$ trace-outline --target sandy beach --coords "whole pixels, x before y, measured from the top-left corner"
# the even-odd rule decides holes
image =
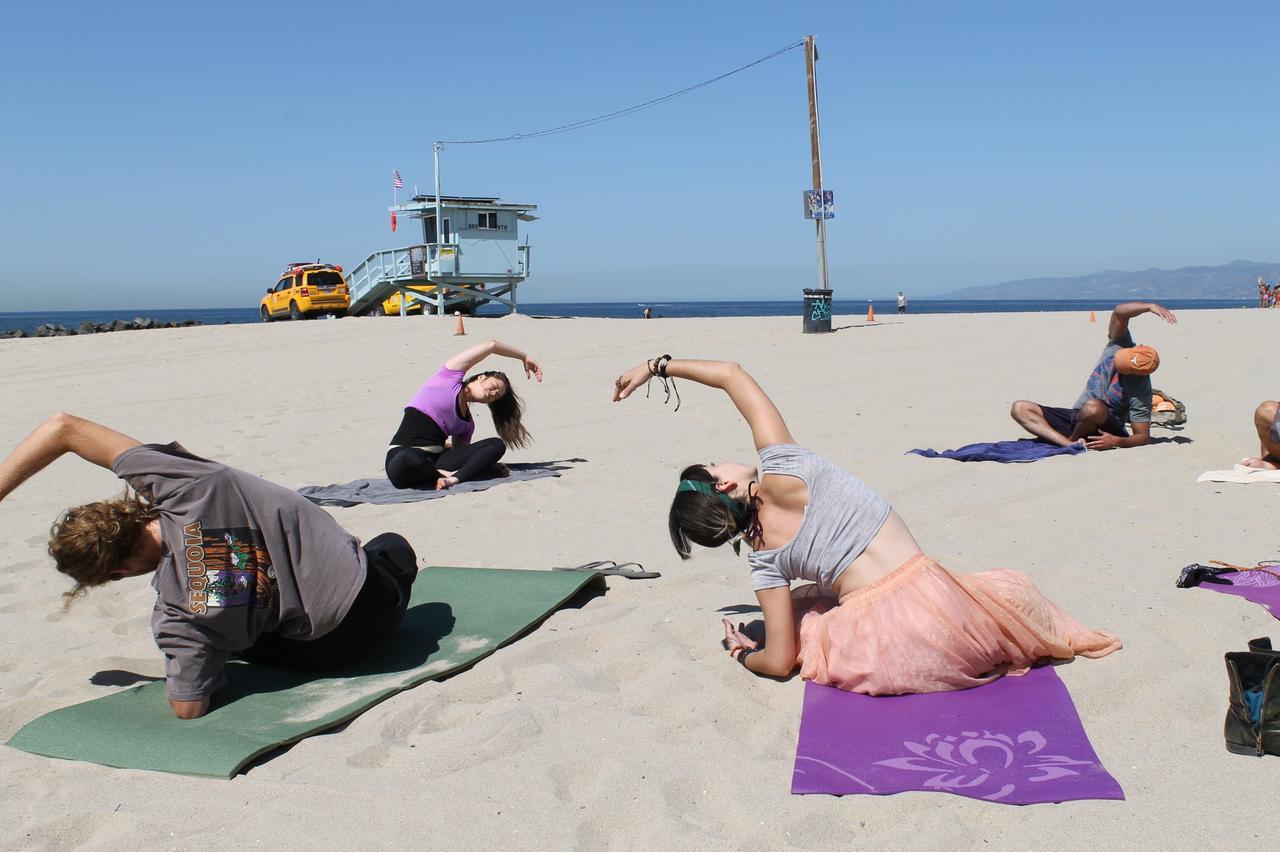
[[[6,453],[52,411],[67,410],[147,441],[180,441],[189,449],[293,487],[382,475],[383,453],[404,405],[424,378],[463,346],[494,336],[527,350],[545,366],[545,383],[525,382],[514,362],[503,363],[525,400],[534,446],[508,455],[509,462],[572,460],[561,476],[416,504],[328,510],[362,540],[391,529],[407,536],[424,564],[539,569],[603,559],[640,562],[664,576],[645,582],[610,577],[608,594],[556,613],[531,634],[448,681],[428,683],[384,701],[338,731],[307,739],[224,782],[58,761],[0,747],[1,848],[394,848],[416,841],[437,849],[1082,848],[1234,848],[1265,837],[1257,796],[1280,764],[1227,754],[1222,743],[1227,690],[1222,654],[1279,629],[1262,608],[1227,596],[1173,587],[1181,565],[1214,559],[1247,564],[1277,556],[1273,527],[1280,485],[1195,484],[1197,475],[1257,453],[1253,407],[1280,393],[1264,364],[1280,315],[1254,310],[1180,312],[1176,326],[1139,316],[1132,331],[1163,355],[1153,382],[1187,404],[1189,424],[1147,447],[1007,466],[920,459],[905,450],[1023,437],[1007,413],[1016,398],[1072,405],[1104,344],[1107,309],[1091,324],[1086,314],[989,314],[835,318],[833,335],[801,335],[801,317],[645,320],[503,318],[467,322],[468,337],[455,337],[453,319],[395,318],[215,326],[0,343],[0,452]],[[683,381],[678,413],[661,392],[610,405],[612,379],[644,358],[664,354],[741,361],[774,398],[798,441],[856,473],[893,503],[927,551],[954,572],[1016,567],[1083,623],[1119,634],[1126,648],[1110,657],[1058,666],[1099,758],[1122,785],[1128,801],[1009,807],[939,793],[836,797],[789,794],[804,683],[751,677],[721,650],[720,609],[754,604],[745,560],[722,547],[681,564],[667,538],[666,513],[680,467],[693,462],[754,459],[750,436],[724,395]],[[164,666],[148,628],[154,594],[145,578],[109,584],[63,613],[60,594],[70,586],[45,555],[48,528],[63,507],[120,493],[121,482],[71,456],[59,461],[0,503],[0,739],[40,714],[121,688],[91,684],[93,674],[112,669],[159,677]],[[494,434],[485,414],[478,416],[477,438]]]

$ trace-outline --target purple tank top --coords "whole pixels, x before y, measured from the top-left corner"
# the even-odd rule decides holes
[[[418,391],[408,405],[422,412],[439,425],[445,434],[453,438],[454,446],[463,446],[469,444],[474,430],[474,420],[461,418],[457,410],[457,398],[463,386],[464,372],[441,367]]]

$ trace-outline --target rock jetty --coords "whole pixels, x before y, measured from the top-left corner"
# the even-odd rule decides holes
[[[117,319],[111,322],[98,323],[86,321],[73,328],[51,323],[40,324],[32,334],[20,329],[0,332],[0,339],[7,339],[37,337],[58,337],[93,334],[121,331],[166,328],[173,328],[199,326],[202,322],[195,320],[169,321],[160,321],[148,318],[137,317],[132,320]]]

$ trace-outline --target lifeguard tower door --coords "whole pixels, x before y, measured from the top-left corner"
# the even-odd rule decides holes
[[[433,244],[438,242],[437,235],[436,220],[434,216],[426,216],[423,218],[424,240],[425,244]],[[445,216],[444,221],[444,233],[445,237],[444,242],[450,242],[452,235],[450,218]]]

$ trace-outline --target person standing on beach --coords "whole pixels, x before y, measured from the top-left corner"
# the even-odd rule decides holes
[[[1270,400],[1259,404],[1255,411],[1254,421],[1261,447],[1259,457],[1243,459],[1241,463],[1248,467],[1271,470],[1280,469],[1280,401]]]
[[[500,355],[520,361],[527,375],[542,382],[542,368],[527,354],[495,339],[470,348],[452,357],[421,387],[404,410],[399,428],[390,441],[384,464],[389,481],[397,488],[442,490],[463,481],[506,475],[506,470],[499,462],[508,447],[523,447],[532,440],[522,423],[523,405],[504,372],[485,371],[464,379],[465,372],[490,355]],[[475,403],[488,405],[498,437],[471,442],[475,426],[470,407]]]
[[[1259,308],[1267,308],[1270,297],[1270,291],[1263,277],[1259,276],[1257,282],[1259,294]]]
[[[907,300],[902,290],[897,293],[897,313],[901,315],[906,313],[907,307]]]
[[[1136,345],[1129,330],[1129,320],[1149,312],[1172,324],[1177,322],[1174,314],[1162,306],[1152,302],[1132,302],[1117,305],[1108,324],[1108,341],[1080,397],[1072,408],[1051,407],[1027,400],[1016,400],[1011,407],[1011,416],[1019,425],[1038,438],[1062,446],[1080,442],[1089,449],[1100,450],[1141,446],[1150,442],[1152,387],[1149,376],[1159,366],[1159,355],[1153,347]],[[1132,425],[1132,435],[1126,427],[1126,421]]]
[[[150,573],[157,597],[152,616],[152,631],[165,660],[168,699],[174,713],[183,720],[206,715],[214,693],[226,684],[225,663],[231,655],[297,671],[326,671],[346,666],[388,642],[403,618],[417,572],[417,559],[407,540],[394,533],[381,534],[362,546],[327,513],[293,491],[232,467],[194,455],[178,444],[146,444],[91,421],[60,412],[47,419],[0,464],[0,499],[68,451],[115,473],[133,489],[120,499],[98,501],[66,510],[53,526],[48,548],[58,570],[74,579],[77,585],[64,595],[68,606],[91,587]]]
[[[651,318],[651,309],[649,306],[645,306],[643,310],[643,318],[647,319]]]
[[[777,407],[739,363],[675,359],[666,354],[632,368],[614,380],[613,401],[625,400],[651,380],[686,380],[724,391],[748,424],[761,466],[731,462],[691,465],[683,470],[668,513],[669,534],[680,557],[689,559],[693,543],[707,547],[748,545],[751,582],[764,617],[763,634],[723,619],[725,649],[737,663],[758,676],[787,677],[799,666],[801,677],[849,691],[875,695],[946,691],[973,687],[1050,659],[1105,656],[1121,647],[1120,641],[1106,632],[1088,629],[1046,598],[1024,573],[1002,570],[954,575],[923,552],[907,526],[886,500],[855,476],[796,444]],[[792,592],[791,582],[812,581]]]

